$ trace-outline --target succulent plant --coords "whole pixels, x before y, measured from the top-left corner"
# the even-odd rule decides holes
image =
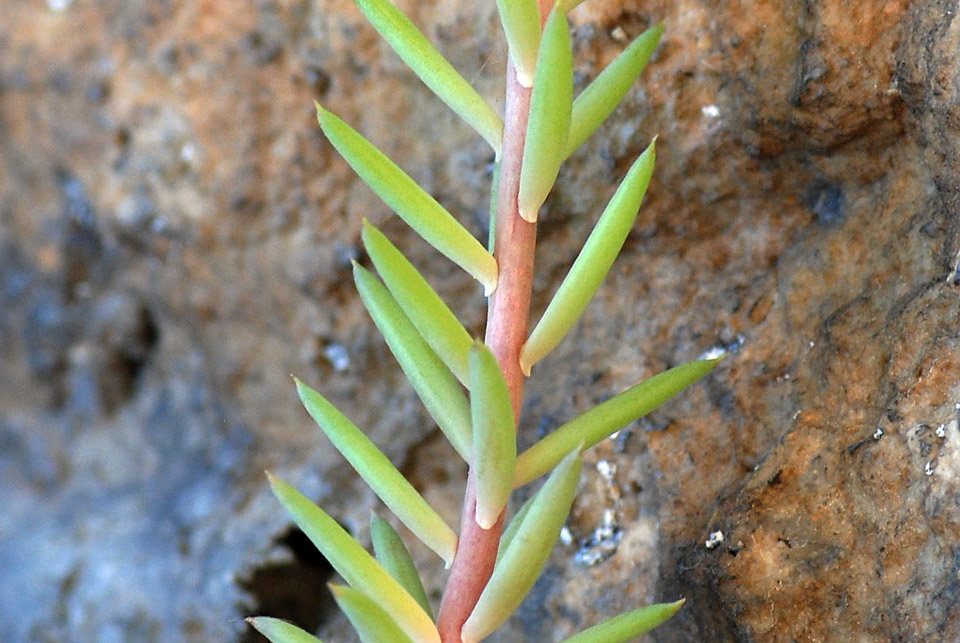
[[[622,248],[651,178],[655,157],[655,138],[627,172],[533,331],[527,336],[536,219],[565,159],[606,119],[644,69],[664,30],[660,24],[639,35],[577,98],[573,98],[573,65],[567,15],[577,0],[501,0],[497,2],[509,49],[503,120],[403,14],[387,0],[355,0],[366,18],[424,83],[491,146],[495,155],[489,250],[394,163],[336,115],[317,104],[318,121],[325,135],[361,178],[411,228],[480,283],[489,300],[485,339],[473,339],[430,285],[381,231],[365,221],[361,239],[378,276],[354,262],[354,276],[361,298],[399,364],[455,453],[470,465],[459,534],[450,527],[364,433],[316,391],[296,380],[300,400],[331,442],[408,530],[436,553],[450,571],[437,619],[404,543],[388,522],[374,516],[370,528],[375,555],[371,555],[325,512],[286,483],[269,476],[274,494],[347,585],[330,589],[363,642],[476,643],[494,631],[517,608],[538,577],[569,514],[579,478],[582,451],[638,419],[714,369],[718,358],[687,363],[641,382],[566,423],[518,455],[516,429],[524,379],[576,323]],[[682,601],[638,608],[568,638],[570,643],[611,643],[628,640],[660,624],[680,608]],[[291,624],[259,616],[249,622],[274,643],[318,642],[317,638]],[[547,479],[503,528],[510,492],[543,476]]]

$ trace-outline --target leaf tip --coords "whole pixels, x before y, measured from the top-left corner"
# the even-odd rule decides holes
[[[529,223],[536,223],[538,218],[539,207],[533,207],[529,205],[521,205],[518,209],[520,215],[523,220]]]
[[[499,274],[498,272],[494,274],[493,279],[485,279],[482,283],[484,290],[484,296],[488,298],[494,293],[498,285],[498,280]]]
[[[519,360],[520,368],[525,377],[530,377],[532,367],[535,362],[536,361],[531,359],[526,349],[526,345],[525,343],[521,350]]]
[[[485,531],[487,531],[493,527],[497,522],[500,512],[496,512],[492,506],[481,506],[478,504],[476,511],[476,523]]]

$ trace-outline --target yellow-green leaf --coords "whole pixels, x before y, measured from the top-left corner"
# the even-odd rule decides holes
[[[352,588],[339,585],[330,584],[329,587],[338,605],[350,621],[358,635],[362,643],[413,643],[410,639],[391,617],[375,602],[362,592]]]
[[[546,355],[558,344],[581,315],[606,275],[619,252],[632,226],[651,177],[655,159],[654,141],[636,161],[630,169],[602,214],[570,270],[552,299],[521,351],[520,360],[521,369],[528,375],[532,366]]]
[[[390,241],[386,236],[375,227],[364,221],[362,237],[367,252],[388,289],[421,336],[459,380],[466,386],[469,377],[468,357],[473,341],[469,334],[448,307],[416,269]]]
[[[272,643],[323,643],[320,639],[290,623],[279,619],[268,617],[252,617],[245,620]]]
[[[510,543],[522,524],[525,517],[533,503],[537,495],[533,495],[524,502],[524,503],[504,529],[498,546],[497,561],[499,561],[503,554],[508,549]]]
[[[581,92],[573,103],[569,135],[564,156],[568,156],[580,146],[602,123],[622,100],[631,86],[643,71],[658,44],[663,33],[663,24],[650,28],[635,39]]]
[[[419,603],[426,613],[432,617],[432,613],[427,596],[412,559],[400,536],[387,521],[371,514],[370,530],[372,543],[376,558],[392,577]]]
[[[399,583],[395,580],[335,521],[321,509],[289,485],[268,474],[273,492],[300,528],[330,563],[333,568],[349,585],[373,598],[376,602],[410,638],[419,643],[440,643],[440,636],[431,618]]]
[[[525,87],[531,87],[533,82],[541,33],[540,15],[537,0],[497,0],[500,17],[507,40],[510,57],[515,67],[519,83]]]
[[[429,243],[480,282],[488,296],[496,287],[498,271],[496,261],[480,242],[432,197],[377,148],[335,115],[317,104],[318,121],[325,135],[364,182],[399,216]]]
[[[452,563],[457,543],[456,534],[365,434],[320,394],[295,378],[298,394],[306,409],[337,449],[392,512],[422,541],[442,558],[448,566]]]
[[[684,599],[672,603],[656,604],[628,612],[603,622],[565,640],[564,643],[624,643],[653,629],[672,617],[684,603]]]
[[[580,464],[579,449],[575,448],[559,464],[539,491],[512,539],[500,558],[472,613],[463,626],[461,633],[463,643],[476,643],[498,628],[520,604],[535,582],[552,550],[570,510],[579,478]]]
[[[487,103],[413,24],[407,17],[387,0],[356,0],[357,5],[371,24],[399,56],[430,89],[459,116],[485,139],[498,154],[501,147],[503,123]]]
[[[456,379],[422,337],[385,286],[374,275],[354,262],[354,276],[357,287],[363,301],[401,367],[427,409],[454,448],[465,460],[469,461],[472,428],[469,404]]]
[[[609,399],[563,425],[542,439],[518,456],[515,471],[514,488],[519,487],[546,473],[571,449],[582,442],[589,448],[616,431],[647,414],[685,388],[710,372],[721,358],[689,362],[652,377]]]
[[[477,342],[470,353],[470,399],[473,430],[473,454],[471,465],[475,470],[476,490],[476,522],[482,529],[490,529],[497,521],[506,504],[512,489],[516,454],[515,424],[509,392],[501,370],[491,351],[481,342]]]
[[[529,222],[535,222],[540,208],[552,188],[565,155],[571,116],[573,87],[572,54],[567,20],[564,13],[554,8],[549,15],[544,26],[539,48],[524,147],[518,197],[518,206],[520,217]]]

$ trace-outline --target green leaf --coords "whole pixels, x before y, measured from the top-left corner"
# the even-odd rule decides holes
[[[349,585],[375,599],[376,603],[391,617],[410,638],[419,643],[440,643],[439,634],[431,618],[399,583],[392,578],[342,527],[321,509],[289,485],[267,473],[274,494],[293,518],[295,522],[330,563],[333,568]]]
[[[455,533],[423,498],[367,436],[320,394],[295,378],[299,397],[309,413],[338,450],[384,503],[415,535],[442,558],[448,567],[452,562],[457,546],[457,538]]]
[[[279,619],[268,617],[252,617],[245,620],[272,643],[323,643],[320,639],[290,623]]]
[[[403,311],[416,328],[420,335],[460,381],[466,385],[469,377],[468,356],[474,341],[440,297],[414,267],[382,232],[364,220],[362,239],[367,252],[385,284]]]
[[[531,87],[533,83],[539,43],[541,34],[540,13],[536,0],[497,0],[501,20],[508,44],[510,57],[516,69],[517,77],[520,84],[525,87]]]
[[[527,513],[532,505],[536,495],[534,495],[527,499],[503,531],[498,547],[497,558],[498,562],[509,546],[523,522]]]
[[[592,627],[565,640],[564,643],[624,643],[653,629],[661,624],[674,615],[684,603],[685,598],[673,603],[656,604],[628,612]]]
[[[632,226],[651,177],[655,159],[655,139],[634,163],[609,202],[574,263],[521,351],[520,360],[521,369],[528,376],[532,366],[552,350],[562,339],[579,318],[606,275],[619,252]]]
[[[500,170],[500,162],[495,160],[492,174],[489,218],[488,241],[487,247],[489,252],[493,254],[495,246],[496,230],[496,214],[498,205]]]
[[[721,358],[689,362],[654,376],[607,400],[560,427],[533,445],[518,457],[515,472],[514,488],[520,487],[549,471],[571,448],[583,442],[589,448],[616,431],[647,414],[668,400],[674,395],[710,372]]]
[[[420,605],[428,615],[433,616],[426,593],[411,557],[400,536],[387,521],[371,514],[370,532],[376,558],[388,572]]]
[[[486,102],[413,24],[407,17],[387,0],[356,0],[357,5],[371,24],[418,77],[445,103],[488,142],[498,155],[501,146],[503,123]]]
[[[401,367],[431,415],[457,452],[468,462],[471,451],[471,420],[469,404],[456,379],[422,337],[391,294],[377,278],[358,264],[354,262],[354,276],[357,287],[363,301]]]
[[[474,449],[471,464],[476,474],[476,522],[483,529],[490,529],[497,521],[506,504],[513,486],[514,469],[516,457],[516,425],[514,420],[509,392],[501,370],[491,351],[481,342],[477,342],[470,353],[470,373],[471,409]]]
[[[473,611],[463,626],[461,634],[463,643],[475,643],[494,631],[515,610],[532,587],[551,552],[570,510],[579,478],[580,464],[579,449],[575,448],[563,459],[538,492],[524,519],[497,564]]]
[[[580,146],[602,123],[622,100],[631,86],[643,71],[659,42],[664,30],[662,23],[647,30],[639,36],[600,73],[576,99],[573,103],[570,128],[564,158],[568,156]]]
[[[325,135],[364,182],[399,216],[429,243],[480,282],[488,296],[496,287],[498,270],[496,262],[479,241],[431,196],[379,150],[338,117],[317,104],[318,121]]]
[[[558,11],[560,11],[565,14],[569,13],[573,9],[585,0],[557,0],[556,6]]]
[[[338,585],[330,584],[329,587],[338,605],[350,621],[358,635],[362,643],[413,643],[410,639],[392,618],[371,599],[362,592],[352,588]]]
[[[573,91],[572,54],[567,20],[564,14],[555,7],[550,13],[545,24],[539,48],[524,147],[518,197],[518,210],[523,219],[529,222],[536,222],[539,208],[543,204],[555,181],[564,156],[570,123]]]

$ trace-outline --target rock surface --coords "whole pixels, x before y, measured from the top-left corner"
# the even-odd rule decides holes
[[[324,392],[379,443],[453,523],[456,519],[465,469],[441,440],[363,310],[348,277],[364,216],[380,226],[434,282],[473,333],[482,332],[484,303],[478,287],[409,232],[355,177],[317,130],[312,101],[320,100],[380,146],[480,237],[484,234],[490,152],[389,52],[349,0],[262,0],[256,3],[49,0],[12,3],[0,18],[0,458],[0,639],[7,641],[253,641],[241,618],[250,613],[286,614],[331,640],[351,640],[322,589],[330,570],[297,536],[265,487],[265,467],[294,483],[364,541],[367,513],[378,503],[308,421],[287,374],[292,372]],[[687,596],[679,616],[647,637],[654,641],[960,640],[960,427],[960,24],[956,0],[867,2],[854,16],[846,2],[589,0],[571,14],[578,90],[644,28],[666,20],[666,36],[649,68],[605,126],[566,165],[542,218],[533,316],[542,311],[616,183],[653,134],[660,133],[656,175],[624,252],[572,336],[535,369],[525,397],[522,444],[640,379],[721,346],[732,353],[709,378],[589,453],[569,529],[527,602],[492,641],[556,640],[636,605]],[[397,2],[496,107],[502,102],[503,45],[494,2]],[[443,571],[427,551],[413,547],[431,592],[439,599]]]

